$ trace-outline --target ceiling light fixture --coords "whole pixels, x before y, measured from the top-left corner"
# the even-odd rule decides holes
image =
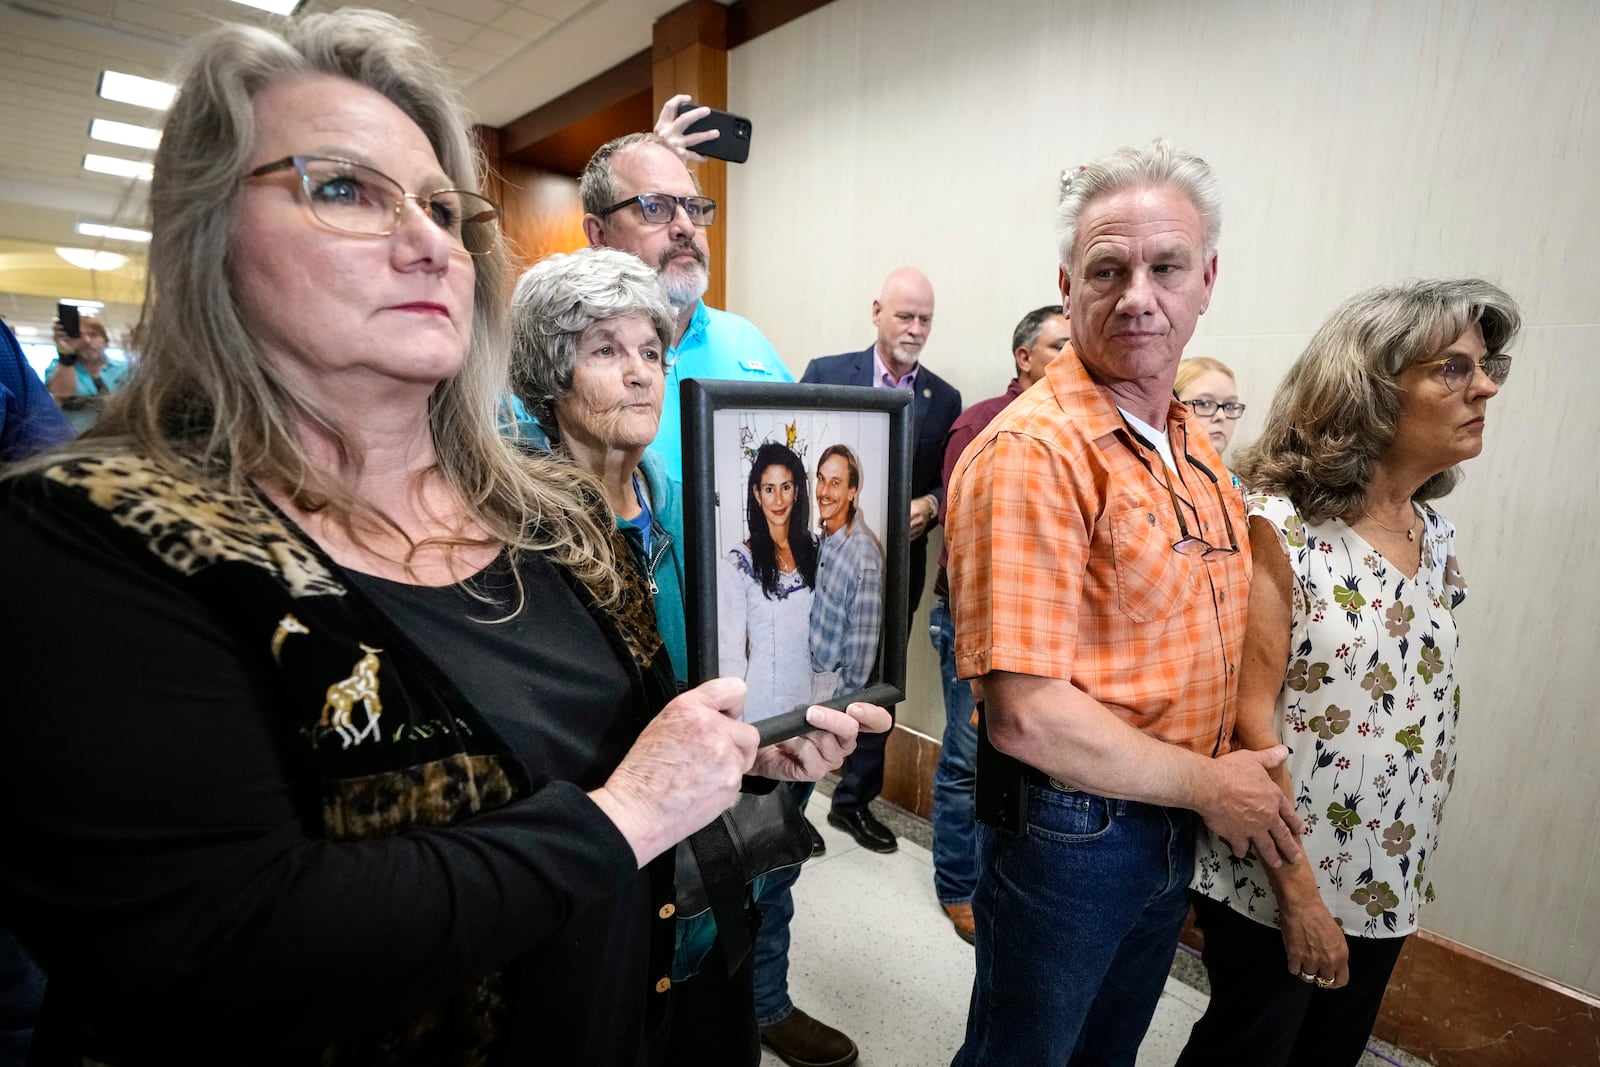
[[[72,306],[77,306],[81,313],[92,315],[105,307],[103,302],[85,299],[69,298],[59,298],[58,302]]]
[[[72,265],[81,269],[91,271],[109,271],[118,269],[128,262],[128,257],[117,253],[70,247],[55,247],[56,254]]]
[[[288,16],[295,14],[303,6],[304,0],[234,0],[234,2],[274,14]]]
[[[86,221],[79,221],[76,227],[76,233],[86,236],[138,243],[148,243],[152,236],[149,231]]]
[[[140,162],[118,157],[89,153],[84,156],[83,168],[89,171],[121,177],[149,181],[153,172],[153,164],[146,162]]]
[[[164,110],[169,107],[176,92],[176,87],[168,82],[107,70],[102,72],[98,91],[101,98],[156,110]]]
[[[159,144],[161,137],[161,131],[154,128],[96,118],[91,123],[89,134],[91,138],[111,143],[142,149],[154,150]]]

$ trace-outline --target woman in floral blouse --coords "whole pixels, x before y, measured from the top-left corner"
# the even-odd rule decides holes
[[[1213,996],[1193,1031],[1179,1065],[1223,1062],[1237,1064],[1352,1065],[1359,1060],[1399,953],[1433,887],[1426,873],[1454,772],[1456,726],[1460,708],[1455,610],[1467,593],[1454,554],[1454,527],[1429,505],[1457,482],[1456,465],[1482,451],[1485,408],[1511,369],[1506,349],[1520,328],[1520,313],[1509,295],[1483,280],[1424,281],[1359,294],[1332,315],[1285,377],[1260,440],[1239,455],[1238,469],[1247,486],[1254,568],[1234,745],[1258,750],[1285,743],[1293,754],[1274,774],[1305,820],[1305,862],[1272,870],[1201,830],[1192,886]]]

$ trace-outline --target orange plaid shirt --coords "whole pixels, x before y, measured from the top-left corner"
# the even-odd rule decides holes
[[[1204,755],[1226,753],[1235,718],[1236,670],[1243,644],[1250,570],[1249,545],[1243,503],[1205,432],[1190,433],[1189,409],[1174,400],[1168,411],[1166,428],[1177,465],[1170,478],[1191,533],[1220,548],[1229,548],[1225,507],[1241,552],[1202,559],[1177,553],[1172,546],[1181,536],[1159,454],[1139,444],[1107,391],[1095,383],[1070,349],[1050,364],[1043,388],[1033,388],[1011,404],[963,452],[950,483],[947,530],[958,674],[971,679],[995,670],[1068,680],[1144,733]],[[1220,479],[1221,503],[1211,480],[1185,460],[1185,450]]]

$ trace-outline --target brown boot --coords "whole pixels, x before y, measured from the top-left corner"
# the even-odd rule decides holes
[[[970,903],[962,903],[941,906],[952,923],[956,932],[961,939],[969,944],[975,944],[975,923],[973,911]]]
[[[781,1022],[760,1029],[761,1040],[781,1059],[792,1067],[845,1067],[856,1062],[859,1052],[853,1041],[842,1033],[812,1018],[796,1007]]]

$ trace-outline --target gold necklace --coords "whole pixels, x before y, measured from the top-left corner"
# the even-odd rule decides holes
[[[1396,534],[1404,532],[1409,542],[1415,542],[1415,534],[1420,516],[1413,505],[1412,510],[1412,522],[1409,528],[1403,531],[1390,527],[1383,523],[1369,511],[1364,513],[1366,517],[1387,531]]]

